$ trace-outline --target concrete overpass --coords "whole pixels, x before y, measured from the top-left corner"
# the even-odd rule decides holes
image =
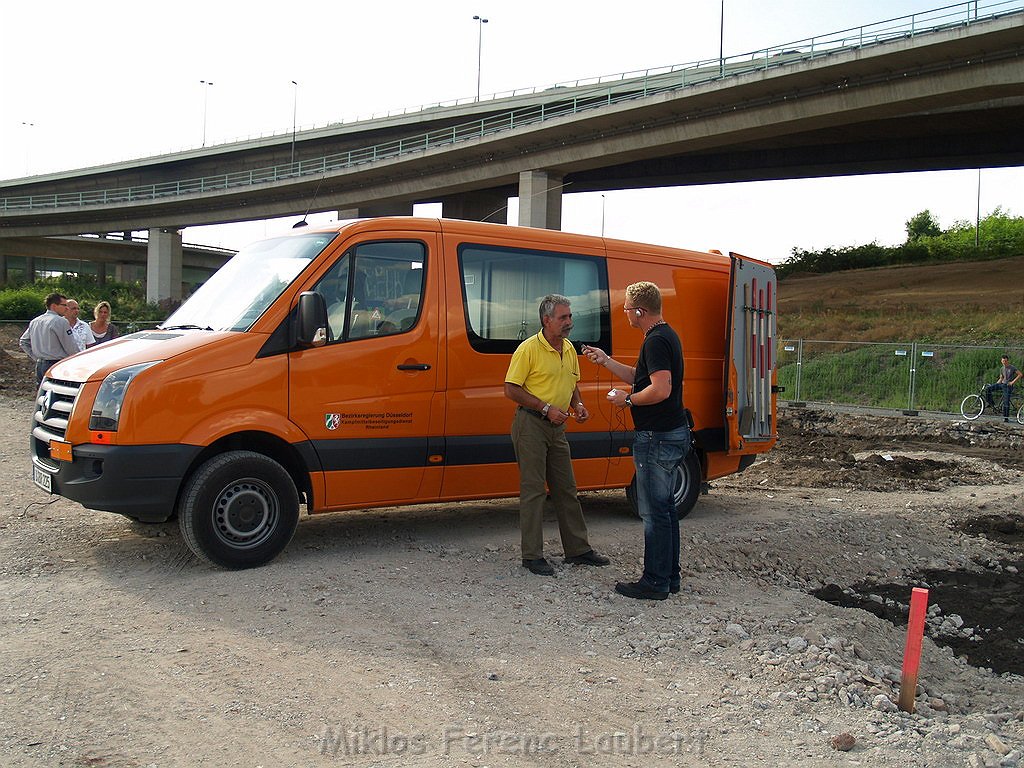
[[[445,216],[484,219],[519,194],[521,225],[559,228],[562,191],[586,191],[835,175],[1024,165],[1024,143],[1019,140],[1024,110],[1024,3],[1010,2],[967,3],[878,25],[872,25],[729,59],[624,76],[302,133],[296,138],[295,163],[291,163],[291,134],[32,179],[0,183],[0,239],[141,228],[175,231],[180,227],[334,210],[345,216],[409,213],[414,202],[443,202]]]
[[[38,273],[57,272],[75,272],[79,274],[94,274],[101,286],[109,278],[122,282],[145,280],[149,271],[149,241],[124,234],[118,236],[70,236],[39,238],[3,238],[0,242],[3,252],[0,256],[0,284],[29,281]],[[178,264],[181,285],[189,289],[203,282],[231,258],[235,252],[230,250],[185,243],[172,257],[172,263]]]

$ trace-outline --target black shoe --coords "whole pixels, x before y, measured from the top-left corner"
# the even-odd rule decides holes
[[[670,592],[661,592],[653,590],[641,581],[630,583],[617,582],[615,588],[616,592],[625,596],[636,599],[659,600],[665,600],[668,596]]]
[[[554,576],[555,570],[544,557],[534,559],[522,559],[522,565],[533,573],[539,575],[550,576]]]
[[[610,558],[600,555],[591,549],[581,554],[565,558],[564,562],[568,564],[602,566],[610,565]]]
[[[678,585],[670,585],[669,592],[672,594],[678,594],[680,591],[680,585],[676,584]]]
[[[1003,423],[1008,423],[1010,418],[1004,417],[1003,421],[1005,422]]]

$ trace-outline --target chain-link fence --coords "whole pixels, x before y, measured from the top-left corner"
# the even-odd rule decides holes
[[[779,398],[790,403],[821,402],[913,411],[959,412],[960,403],[967,394],[978,392],[984,383],[997,381],[1001,354],[1007,354],[1018,368],[1024,367],[1024,346],[1004,347],[935,344],[921,342],[879,343],[798,339],[780,339],[778,350],[778,382],[784,389]]]

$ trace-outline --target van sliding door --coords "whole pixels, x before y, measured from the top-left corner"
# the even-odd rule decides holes
[[[774,271],[770,265],[731,253],[729,355],[726,361],[725,417],[729,435],[729,452],[756,452],[755,446],[748,444],[774,440],[776,396],[774,386],[776,362],[775,355],[777,288]]]

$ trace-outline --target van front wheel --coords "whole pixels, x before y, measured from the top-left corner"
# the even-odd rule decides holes
[[[299,501],[295,484],[286,470],[274,460],[256,452],[232,451],[214,457],[199,467],[186,484],[179,503],[179,522],[184,539],[195,554],[216,565],[230,569],[242,569],[266,564],[279,554],[291,540],[299,518]]]
[[[679,519],[686,517],[693,509],[699,498],[702,482],[702,474],[700,461],[695,450],[691,447],[686,458],[680,465],[677,471],[673,493],[677,514]],[[635,474],[630,484],[626,489],[626,495],[634,515],[639,517],[636,488],[636,479]]]

